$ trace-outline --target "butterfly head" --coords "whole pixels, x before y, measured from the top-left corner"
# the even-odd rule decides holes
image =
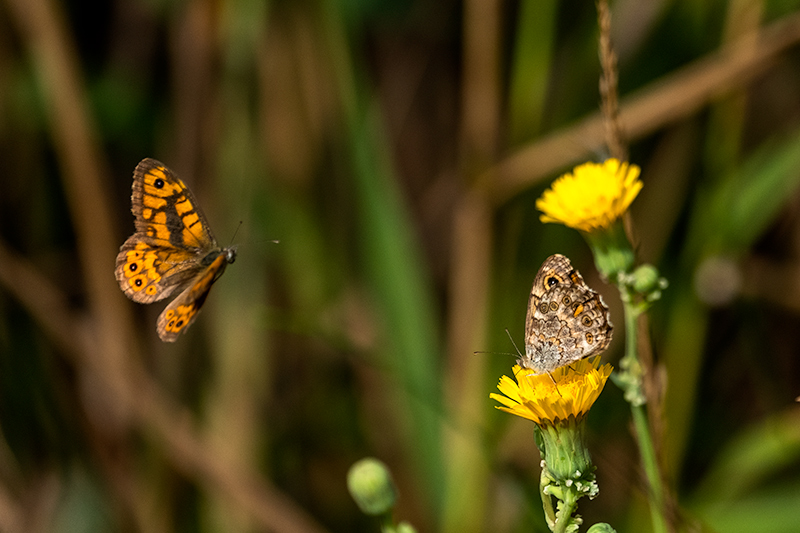
[[[234,263],[236,258],[237,252],[237,250],[235,246],[230,247],[226,248],[222,251],[224,252],[227,263],[230,264]]]

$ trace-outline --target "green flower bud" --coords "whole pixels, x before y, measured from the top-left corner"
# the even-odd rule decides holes
[[[381,515],[391,510],[396,501],[396,490],[388,468],[385,464],[374,458],[364,458],[353,465],[348,472],[347,483],[351,495],[361,510],[368,515]]]
[[[633,275],[634,279],[633,283],[633,287],[635,291],[642,294],[650,292],[661,288],[660,285],[660,279],[658,270],[652,265],[648,264],[644,264],[635,269]]]

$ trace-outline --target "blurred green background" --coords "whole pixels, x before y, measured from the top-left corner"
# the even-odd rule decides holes
[[[422,531],[546,531],[538,495],[539,461],[531,424],[495,410],[488,395],[513,362],[505,327],[520,345],[529,289],[539,265],[550,253],[565,253],[612,307],[616,340],[603,359],[616,363],[623,340],[621,302],[596,275],[588,249],[576,231],[540,223],[533,202],[554,177],[582,161],[606,158],[598,104],[597,20],[594,2],[542,0],[444,2],[368,0],[292,1],[218,0],[3,0],[0,11],[0,532],[378,531],[375,521],[360,514],[344,487],[348,467],[362,456],[373,455],[390,465],[401,494],[396,513]],[[650,407],[666,476],[674,489],[669,516],[675,531],[800,532],[800,221],[800,1],[614,1],[612,37],[619,57],[621,122],[645,185],[632,210],[639,261],[655,263],[671,283],[649,318],[655,370],[662,394]],[[221,245],[238,244],[239,258],[218,281],[196,325],[173,346],[160,343],[154,322],[165,304],[137,306],[118,289],[113,272],[117,249],[133,230],[130,202],[131,172],[144,156],[162,160],[192,188]],[[611,383],[590,414],[590,441],[602,493],[579,507],[587,524],[605,520],[622,532],[649,531],[646,496],[626,402]]]

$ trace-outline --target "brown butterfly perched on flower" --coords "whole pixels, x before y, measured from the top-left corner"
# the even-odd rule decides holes
[[[157,322],[157,332],[162,341],[174,342],[195,320],[213,284],[225,270],[227,264],[235,262],[236,252],[234,247],[222,248],[217,244],[206,219],[190,190],[174,173],[159,161],[148,158],[139,163],[134,172],[132,190],[132,212],[135,218],[135,233],[124,242],[116,259],[115,276],[121,288],[130,299],[140,303],[151,303],[179,293],[160,315]]]
[[[607,348],[612,338],[612,327],[609,310],[601,296],[587,285],[578,271],[573,268],[568,258],[558,253],[547,258],[538,271],[530,293],[525,326],[525,354],[519,358],[518,364],[539,373],[551,372],[556,369],[592,355],[598,354]]]

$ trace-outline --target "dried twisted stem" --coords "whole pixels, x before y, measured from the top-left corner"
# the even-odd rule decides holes
[[[599,29],[599,53],[602,72],[599,82],[599,88],[601,99],[601,110],[605,132],[606,143],[612,157],[623,161],[627,161],[627,150],[622,127],[619,120],[618,85],[618,78],[617,57],[612,45],[610,33],[611,29],[611,15],[607,0],[598,0],[597,5]]]

